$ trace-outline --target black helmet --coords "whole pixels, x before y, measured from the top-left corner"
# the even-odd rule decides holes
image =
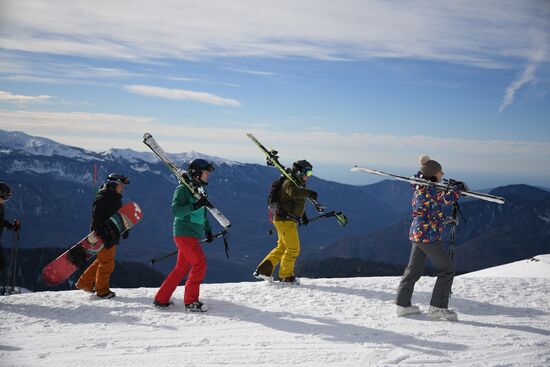
[[[292,173],[299,177],[308,176],[308,177],[312,175],[312,166],[308,161],[304,160],[300,160],[295,162],[294,161],[292,168]]]
[[[128,177],[118,173],[111,173],[107,178],[106,183],[109,184],[121,184],[119,183],[125,184],[129,184],[130,182],[128,178]]]
[[[214,170],[214,166],[212,163],[200,158],[196,158],[189,163],[188,170],[192,177],[199,178],[203,171],[207,171],[211,172]]]
[[[9,185],[3,182],[0,182],[0,198],[7,200],[12,197],[12,191]]]

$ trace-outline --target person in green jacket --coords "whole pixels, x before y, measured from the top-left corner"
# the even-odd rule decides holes
[[[317,192],[305,188],[308,179],[312,174],[312,166],[306,159],[294,162],[291,173],[296,182],[302,185],[300,188],[287,178],[283,182],[280,190],[278,203],[279,207],[273,219],[273,225],[275,226],[278,236],[277,246],[266,256],[258,266],[254,274],[255,278],[266,280],[272,280],[272,274],[276,265],[280,263],[279,274],[279,280],[286,283],[299,284],[299,279],[295,276],[294,271],[295,264],[300,252],[300,242],[297,228],[298,224],[307,225],[308,221],[305,211],[305,206],[306,198],[310,197],[315,200],[317,199]]]
[[[169,307],[171,296],[185,275],[189,274],[185,284],[184,301],[186,311],[197,312],[205,312],[208,308],[199,300],[200,290],[200,285],[206,273],[206,258],[200,243],[200,239],[204,232],[208,242],[212,242],[213,237],[207,215],[205,198],[197,200],[186,186],[179,185],[174,192],[172,203],[172,212],[174,217],[173,228],[174,241],[178,249],[177,263],[160,287],[154,299],[154,305],[159,308]],[[214,170],[213,164],[203,159],[195,159],[189,165],[188,170],[196,186],[207,186],[209,174]]]

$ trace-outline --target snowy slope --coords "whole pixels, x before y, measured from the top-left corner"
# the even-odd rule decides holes
[[[485,269],[465,274],[461,277],[502,277],[502,276],[518,278],[550,278],[550,254],[546,254],[533,257],[529,259],[519,261],[490,268]]]
[[[177,303],[168,310],[156,310],[151,304],[156,289],[115,289],[117,297],[111,300],[101,300],[81,291],[47,292],[11,296],[0,298],[0,360],[3,366],[219,366],[384,366],[397,365],[488,366],[550,366],[550,285],[546,279],[506,278],[477,278],[457,277],[450,305],[459,312],[460,322],[428,321],[425,314],[407,318],[394,318],[394,293],[399,279],[395,277],[380,278],[318,279],[302,279],[302,285],[288,287],[257,282],[203,285],[201,298],[210,308],[206,314],[187,314],[181,304],[183,287],[179,287],[172,299]],[[426,311],[434,279],[424,276],[417,285],[414,300]]]

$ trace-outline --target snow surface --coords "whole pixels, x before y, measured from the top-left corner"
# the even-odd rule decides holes
[[[286,286],[257,282],[202,285],[201,299],[209,306],[209,312],[202,314],[185,313],[182,301],[183,287],[179,287],[172,298],[175,304],[167,310],[158,310],[151,305],[156,288],[116,289],[117,297],[110,300],[102,300],[82,291],[44,292],[0,297],[0,360],[2,366],[225,366],[385,366],[397,365],[488,366],[550,366],[550,284],[546,278],[455,278],[451,307],[458,311],[460,322],[429,321],[425,314],[435,278],[423,277],[417,284],[413,302],[420,305],[424,313],[406,318],[395,318],[393,301],[399,277],[373,277],[341,279],[303,279],[300,286]]]
[[[504,274],[506,277],[521,278],[550,278],[550,254],[541,255],[528,259],[506,264],[461,275],[461,277],[500,277]]]

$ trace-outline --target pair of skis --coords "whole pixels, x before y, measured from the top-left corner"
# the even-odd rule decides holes
[[[296,181],[296,180],[289,172],[280,162],[277,154],[278,152],[274,150],[269,150],[257,139],[251,134],[246,133],[247,137],[249,137],[266,156],[267,165],[276,167],[279,171],[297,187],[303,188],[305,187]],[[320,215],[313,220],[316,220],[334,216],[337,220],[339,225],[344,226],[349,222],[347,218],[341,211],[337,212],[333,211],[328,213]],[[308,199],[312,204],[315,208],[318,213],[323,213],[326,208],[315,199],[308,197]]]
[[[444,191],[449,190],[449,183],[439,183],[419,178],[413,177],[409,177],[392,174],[364,167],[355,166],[350,170],[353,172],[360,172],[378,175],[392,178],[397,180],[406,182],[417,185],[426,186],[435,186],[437,190]],[[469,190],[461,190],[459,193],[463,196],[471,197],[494,203],[501,204],[505,204],[505,199],[501,197],[484,193],[477,192]]]
[[[203,187],[194,184],[193,180],[186,171],[176,166],[176,165],[168,156],[156,141],[151,134],[145,132],[143,139],[144,144],[147,145],[168,168],[174,174],[181,184],[187,188],[197,200],[205,199],[207,209],[219,223],[223,227],[227,230],[231,225],[230,221],[209,201]]]

